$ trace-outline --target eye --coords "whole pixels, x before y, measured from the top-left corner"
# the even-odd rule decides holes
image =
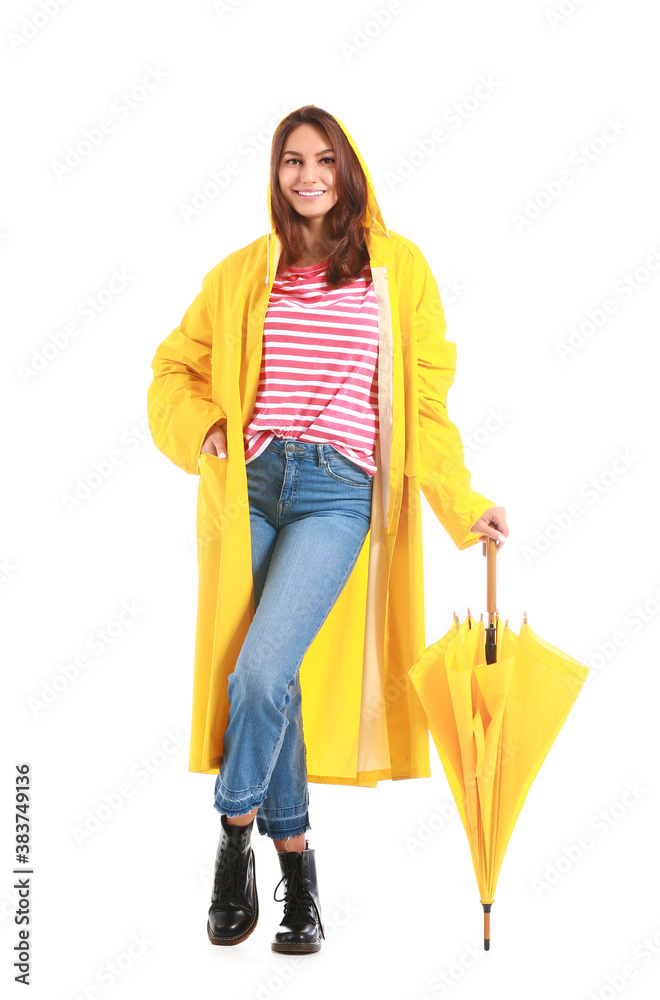
[[[290,158],[285,161],[284,160],[285,164],[300,163],[300,158]],[[323,157],[320,162],[327,162],[334,163],[335,159],[332,157]]]

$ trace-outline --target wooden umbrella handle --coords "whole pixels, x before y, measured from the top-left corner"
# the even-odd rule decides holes
[[[487,547],[487,598],[486,605],[489,618],[489,625],[494,622],[497,609],[496,598],[496,570],[497,542],[489,536],[486,543]]]
[[[484,950],[490,950],[490,915],[492,904],[482,904],[484,911]]]

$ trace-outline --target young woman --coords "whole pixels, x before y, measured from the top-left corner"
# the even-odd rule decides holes
[[[421,545],[420,489],[459,549],[492,537],[501,543],[509,533],[504,509],[471,489],[459,433],[447,417],[446,394],[455,374],[455,345],[445,339],[444,316],[436,283],[419,248],[385,226],[365,164],[345,127],[327,111],[310,104],[284,117],[273,136],[268,197],[270,232],[216,264],[180,324],[157,349],[148,396],[149,423],[156,445],[179,467],[200,477],[197,518],[200,583],[196,643],[190,771],[215,774],[214,805],[222,817],[207,931],[212,943],[231,946],[248,938],[258,922],[258,901],[251,835],[253,824],[275,844],[284,884],[284,916],[270,946],[289,953],[318,951],[324,938],[314,850],[309,847],[308,781],[374,786],[378,780],[429,776],[427,721],[406,674],[425,646]]]

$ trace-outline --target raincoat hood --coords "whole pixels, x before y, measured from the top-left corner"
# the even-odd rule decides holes
[[[494,502],[472,490],[459,432],[448,416],[446,398],[456,370],[456,346],[445,338],[446,326],[437,283],[421,251],[412,241],[386,227],[365,162],[347,129],[339,122],[365,173],[368,191],[364,220],[366,244],[378,313],[378,434],[375,444],[371,523],[361,551],[342,592],[305,655],[300,668],[309,781],[375,787],[379,780],[430,776],[428,719],[407,673],[426,648],[422,551],[421,493],[458,548],[475,545],[480,539],[470,528]],[[251,421],[261,374],[265,317],[282,247],[272,221],[270,182],[267,189],[268,232],[220,260],[203,278],[202,288],[176,327],[159,346],[152,363],[153,377],[147,396],[149,426],[156,446],[181,469],[198,477],[196,532],[199,579],[189,770],[218,774],[229,711],[227,685],[255,611],[251,556],[251,532],[243,431]],[[227,459],[201,451],[208,432],[222,425],[227,444]]]
[[[335,116],[333,116],[344,133],[357,157],[365,176],[367,187],[367,203],[363,219],[363,224],[367,229],[380,231],[387,236],[388,232],[377,199],[369,171],[355,142],[343,123]],[[267,262],[265,284],[269,284],[270,241],[275,235],[275,229],[272,210],[270,171],[267,186],[267,202],[268,222],[267,245]]]

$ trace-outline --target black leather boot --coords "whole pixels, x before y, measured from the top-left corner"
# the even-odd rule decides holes
[[[217,945],[234,945],[246,939],[256,927],[259,915],[254,852],[250,844],[254,819],[246,826],[228,824],[226,815],[221,815],[221,835],[216,854],[212,901],[208,915],[207,931],[210,941]]]
[[[314,850],[308,848],[300,852],[277,852],[282,876],[274,892],[274,899],[279,902],[284,902],[284,916],[271,944],[272,950],[285,953],[315,952],[321,949],[321,938],[325,938],[321,915]],[[278,899],[276,893],[283,880],[285,884],[285,899]]]

